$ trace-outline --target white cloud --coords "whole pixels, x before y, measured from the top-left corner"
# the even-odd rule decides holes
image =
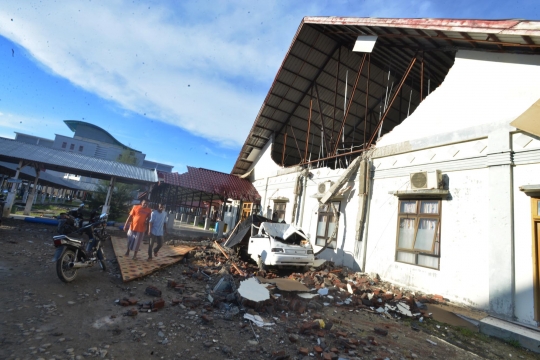
[[[3,4],[0,10],[0,34],[21,45],[45,68],[84,89],[114,102],[124,109],[179,126],[193,133],[225,145],[238,145],[243,143],[294,34],[304,15],[318,15],[321,11],[347,11],[349,16],[366,16],[384,13],[392,15],[407,5],[397,1],[391,6],[382,6],[379,1],[365,2],[351,11],[352,3],[338,2],[339,10],[332,3],[298,5],[281,2],[240,0],[231,3],[214,1],[139,3],[117,0],[105,2],[61,2],[13,1]],[[430,1],[411,0],[423,15],[430,7]]]
[[[17,114],[7,113],[6,111],[0,118],[0,127],[3,131],[1,136],[9,138],[15,138],[15,132],[19,132],[36,136],[49,138],[48,133],[57,133],[65,131],[65,126],[63,123],[59,123],[56,119],[48,119],[32,117],[28,117]]]

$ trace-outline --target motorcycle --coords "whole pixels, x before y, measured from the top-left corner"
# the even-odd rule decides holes
[[[106,271],[106,267],[105,258],[102,247],[103,242],[112,239],[106,230],[107,218],[107,214],[102,214],[97,221],[88,224],[73,232],[78,234],[86,233],[90,239],[87,242],[64,234],[54,236],[53,241],[56,251],[52,262],[56,262],[56,269],[58,277],[66,283],[71,282],[77,277],[77,271],[81,268],[93,267],[98,262],[102,271]]]

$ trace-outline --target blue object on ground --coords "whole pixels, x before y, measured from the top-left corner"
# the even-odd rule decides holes
[[[53,225],[55,226],[59,224],[58,220],[54,219],[45,218],[35,217],[27,217],[23,220],[25,221],[35,223],[40,223],[49,225]]]

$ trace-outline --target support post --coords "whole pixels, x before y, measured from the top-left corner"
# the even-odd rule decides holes
[[[16,195],[17,187],[18,184],[16,182],[12,184],[11,189],[7,196],[3,211],[3,217],[9,217],[11,213],[11,209],[14,203]],[[23,160],[20,160],[15,174],[14,179],[18,179],[20,174],[20,172],[23,166]]]
[[[285,154],[287,138],[288,133],[287,131],[284,135],[284,141],[282,155],[282,168],[284,165]]]
[[[312,111],[312,99],[310,99],[310,106],[309,111],[308,124],[306,136],[305,147],[304,158],[304,162],[306,162],[308,161],[308,157],[307,157],[309,142],[310,130]]]
[[[106,195],[105,203],[102,208],[102,214],[108,214],[109,212],[110,207],[110,203],[112,196],[112,195],[114,188],[115,181],[115,177],[113,176],[110,181],[108,188],[107,197]]]
[[[26,215],[30,215],[30,213],[34,200],[37,190],[37,185],[40,174],[40,170],[36,165],[35,169],[36,175],[35,174],[35,179],[33,184],[33,188],[30,194],[27,199],[25,207],[23,214]]]
[[[421,67],[420,85],[420,102],[424,101],[423,100],[423,87],[424,79],[423,81],[424,73],[424,59],[422,56]]]
[[[400,82],[385,111],[374,130],[372,135],[366,147],[369,148],[375,138],[375,137],[385,118],[390,111],[392,107],[393,103],[400,91],[403,85],[414,65],[417,59],[416,54],[415,54],[410,63]]]
[[[345,123],[352,105],[355,92],[362,72],[366,57],[366,54],[364,54],[357,74],[356,78],[347,107],[345,111],[342,123],[336,139],[336,143],[333,152],[334,156],[337,152],[337,151],[339,144],[339,140],[343,131]]]

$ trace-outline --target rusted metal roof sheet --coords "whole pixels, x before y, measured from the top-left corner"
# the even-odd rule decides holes
[[[361,147],[371,136],[391,87],[397,85],[413,59],[417,60],[400,91],[401,95],[390,108],[382,126],[382,134],[388,132],[413,112],[425,96],[440,86],[453,63],[458,50],[525,53],[538,55],[540,50],[540,22],[521,20],[416,19],[395,19],[328,17],[304,17],[295,35],[235,163],[231,174],[242,175],[249,171],[253,164],[252,151],[262,149],[273,135],[274,141],[270,156],[276,163],[285,166],[297,165],[308,160],[324,158],[325,153]],[[368,61],[370,65],[362,68],[359,82],[352,100],[349,114],[345,120],[343,107],[346,87],[349,102],[352,92],[353,84],[362,62],[363,53],[355,53],[350,50],[359,35],[377,35],[377,41]],[[308,134],[308,120],[311,112],[310,130]],[[369,94],[366,86],[369,75]],[[308,159],[304,159],[306,148]]]
[[[159,176],[164,183],[184,188],[203,192],[209,194],[214,194],[218,195],[224,199],[230,198],[235,200],[250,201],[254,201],[261,198],[257,191],[253,186],[250,181],[228,174],[202,168],[187,167],[188,172],[182,174],[174,173],[165,173],[159,172]]]
[[[154,183],[158,181],[156,171],[108,160],[100,159],[66,151],[59,150],[28,144],[5,138],[0,138],[0,160],[13,163],[17,163],[21,160],[29,162],[35,162],[41,164],[47,169],[59,171],[78,175],[107,180],[114,176],[121,182],[136,183]]]

